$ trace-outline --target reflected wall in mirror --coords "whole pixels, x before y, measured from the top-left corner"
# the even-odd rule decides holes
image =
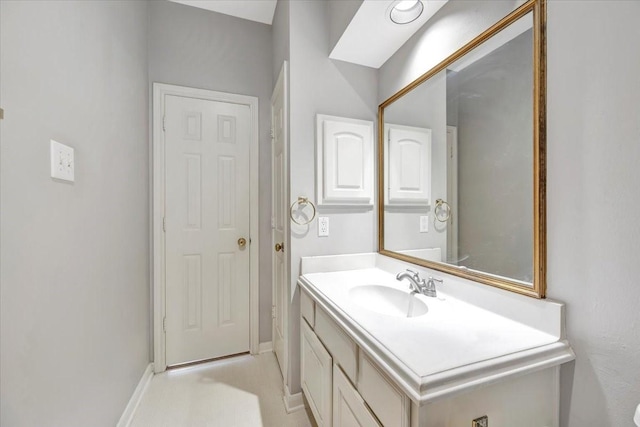
[[[380,251],[385,254],[492,285],[537,297],[544,297],[544,232],[544,171],[541,166],[544,155],[544,54],[543,24],[544,3],[538,0],[528,2],[380,106],[381,205],[380,214]]]

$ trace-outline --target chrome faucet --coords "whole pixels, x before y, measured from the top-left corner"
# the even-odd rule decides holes
[[[410,284],[410,288],[412,292],[417,292],[430,297],[437,297],[437,293],[436,289],[435,282],[443,283],[442,279],[433,278],[431,275],[425,283],[425,280],[420,278],[419,273],[408,269],[406,271],[397,274],[396,279],[400,281],[400,280],[407,279]]]
[[[424,280],[420,278],[419,273],[412,270],[407,269],[406,271],[397,274],[396,279],[400,281],[404,279],[409,280],[410,288],[412,292],[424,293],[427,286]]]

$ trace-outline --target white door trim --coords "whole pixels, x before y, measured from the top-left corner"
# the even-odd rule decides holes
[[[249,237],[250,263],[249,319],[250,329],[250,354],[257,354],[259,350],[259,224],[259,194],[258,190],[259,178],[258,170],[259,166],[258,101],[257,97],[206,90],[159,83],[153,83],[153,159],[152,163],[153,185],[153,201],[152,205],[153,231],[152,241],[153,255],[153,323],[154,345],[154,371],[158,373],[166,370],[166,344],[163,323],[166,313],[165,290],[165,234],[163,228],[163,221],[165,209],[165,177],[164,171],[165,159],[163,121],[166,95],[171,95],[238,104],[249,106],[251,113],[251,138],[249,159],[250,203],[250,233]]]

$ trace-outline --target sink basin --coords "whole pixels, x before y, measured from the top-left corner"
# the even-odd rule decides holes
[[[428,307],[426,303],[419,299],[414,294],[386,286],[376,285],[363,285],[352,288],[349,292],[349,296],[352,301],[358,305],[369,310],[382,314],[397,317],[414,317],[423,315],[428,312]]]

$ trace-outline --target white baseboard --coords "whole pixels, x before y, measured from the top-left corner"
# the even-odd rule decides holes
[[[154,374],[153,367],[153,363],[150,363],[146,368],[126,407],[121,417],[116,426],[117,427],[128,427],[133,419],[136,410]]]
[[[273,351],[273,347],[272,342],[262,342],[264,343],[259,343],[259,350],[258,352],[259,354],[271,352]]]
[[[295,394],[291,394],[287,385],[284,385],[284,397],[283,397],[285,408],[287,413],[292,413],[304,409],[305,406],[303,398],[302,392],[300,392]]]

